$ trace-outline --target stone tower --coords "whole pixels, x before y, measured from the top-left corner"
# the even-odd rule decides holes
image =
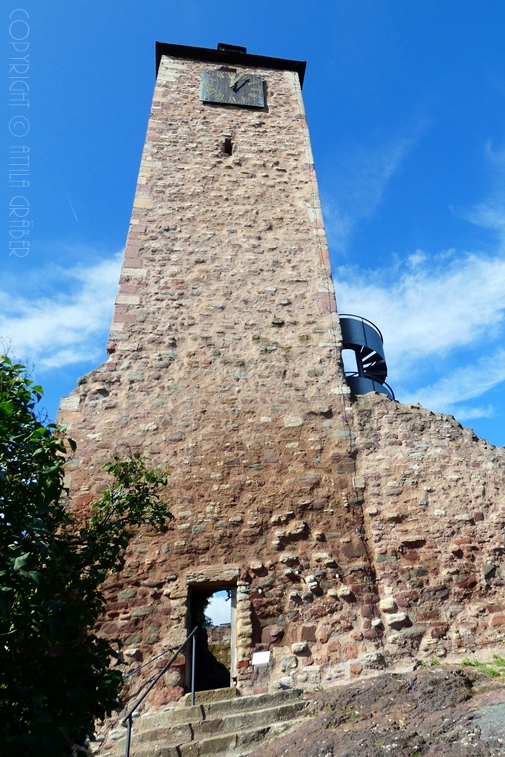
[[[171,473],[167,500],[176,520],[166,536],[143,530],[129,548],[125,572],[107,583],[108,608],[100,632],[123,640],[126,659],[145,659],[182,642],[193,624],[191,599],[203,590],[228,589],[233,598],[231,679],[242,689],[329,683],[416,656],[456,654],[495,643],[505,625],[500,559],[503,553],[504,453],[476,439],[453,420],[376,395],[353,399],[341,366],[341,337],[315,172],[301,94],[304,63],[251,55],[239,48],[216,50],[157,44],[158,73],[109,341],[109,361],[80,380],[77,390],[62,400],[59,417],[79,446],[67,469],[73,509],[84,513],[106,484],[101,465],[114,456],[139,451],[152,463],[167,465]],[[181,696],[186,673],[184,659],[158,694],[158,703]],[[251,665],[254,651],[272,652],[267,672]],[[486,607],[497,607],[489,620]]]

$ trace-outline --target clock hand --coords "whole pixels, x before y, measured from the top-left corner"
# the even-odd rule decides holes
[[[237,83],[240,79],[242,75],[243,74],[236,74],[236,73],[230,76],[229,85],[234,90]]]
[[[239,85],[241,86],[237,86],[238,82],[237,83],[234,87],[234,91],[237,92],[244,86],[248,83],[249,79],[247,78]]]
[[[229,78],[229,85],[236,94],[249,80],[248,75],[239,74],[235,74]],[[246,77],[244,81],[238,86],[241,79]]]

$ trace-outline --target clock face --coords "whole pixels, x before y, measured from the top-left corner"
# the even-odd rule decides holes
[[[201,76],[200,99],[204,102],[209,102],[260,108],[264,108],[264,92],[263,79],[259,76],[246,73],[215,70],[209,71],[203,70]]]

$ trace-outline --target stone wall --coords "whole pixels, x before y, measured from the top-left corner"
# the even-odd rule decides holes
[[[342,373],[340,332],[308,132],[296,73],[254,68],[266,80],[267,104],[262,111],[200,103],[200,70],[218,65],[164,57],[160,66],[108,346],[109,361],[80,380],[77,390],[62,400],[59,417],[79,446],[66,471],[73,510],[84,518],[106,483],[102,467],[107,460],[139,451],[153,464],[168,466],[171,481],[165,497],[176,518],[166,536],[144,529],[130,545],[124,571],[106,582],[107,609],[98,629],[106,636],[122,638],[125,661],[134,667],[184,640],[188,630],[188,592],[197,586],[237,589],[235,681],[246,692],[258,683],[250,661],[255,650],[272,650],[268,686],[315,686],[371,673],[385,664],[401,665],[420,657],[460,654],[501,640],[505,611],[500,562],[503,549],[503,454],[447,419],[373,395],[352,402]],[[183,655],[152,697],[153,707],[180,697],[186,676]],[[153,672],[147,667],[135,677],[132,692]],[[232,155],[225,152],[225,139],[233,143]]]
[[[384,651],[391,664],[414,655],[421,659],[427,656],[456,658],[502,644],[505,635],[505,575],[503,567],[505,511],[505,452],[477,438],[471,429],[464,429],[450,416],[436,414],[419,406],[402,405],[375,395],[366,395],[355,404],[359,471],[366,491],[364,514],[367,535],[373,552],[380,597],[381,620],[384,628]]]
[[[255,69],[266,81],[267,106],[259,111],[200,103],[200,70],[216,65],[164,58],[158,76],[108,347],[110,360],[80,380],[78,388],[61,403],[59,421],[66,423],[79,448],[67,471],[73,509],[85,518],[91,501],[106,485],[101,465],[115,454],[126,455],[139,450],[154,464],[167,465],[171,473],[167,499],[176,519],[167,537],[144,530],[130,548],[124,573],[107,581],[108,608],[100,628],[104,634],[123,638],[126,660],[145,660],[168,646],[177,646],[187,634],[187,594],[192,585],[237,585],[237,681],[241,687],[251,686],[250,661],[254,650],[271,644],[275,656],[271,676],[312,685],[320,680],[320,661],[329,661],[330,677],[347,677],[358,655],[355,635],[363,633],[362,649],[374,649],[376,632],[369,625],[378,598],[372,584],[371,561],[364,538],[360,488],[354,489],[355,465],[346,386],[340,361],[340,333],[309,138],[297,74],[286,71]],[[160,697],[178,696],[182,673]],[[233,141],[232,155],[225,153],[225,139]]]

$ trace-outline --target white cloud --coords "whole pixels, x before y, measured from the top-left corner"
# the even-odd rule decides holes
[[[481,358],[475,363],[457,369],[430,386],[415,391],[415,401],[413,396],[407,397],[405,401],[409,402],[416,401],[426,406],[442,412],[455,412],[462,418],[489,417],[493,410],[492,408],[458,409],[458,403],[474,399],[480,396],[505,380],[505,350],[498,350],[491,355]]]
[[[494,406],[490,405],[484,407],[468,408],[460,408],[456,406],[447,411],[448,413],[457,415],[458,421],[462,421],[473,420],[483,418],[492,418],[496,413]]]
[[[97,337],[105,332],[111,321],[114,300],[117,290],[121,258],[120,252],[111,259],[104,260],[92,266],[79,266],[66,271],[62,269],[58,283],[59,291],[52,295],[34,298],[0,291],[0,336],[11,345],[11,352],[17,358],[35,363],[39,369],[50,369],[78,363],[99,356],[102,346],[97,343]],[[54,270],[50,274],[54,281]]]
[[[334,169],[336,180],[332,196],[323,198],[325,223],[328,237],[334,251],[338,253],[346,250],[350,238],[357,223],[373,214],[382,201],[385,190],[391,178],[399,168],[403,159],[415,140],[411,138],[401,138],[373,150],[353,149],[337,160]]]
[[[473,210],[466,215],[466,219],[479,226],[498,232],[502,239],[505,239],[505,203],[495,200],[478,204]]]
[[[219,592],[214,595],[211,598],[205,612],[206,616],[210,618],[213,625],[219,625],[227,623],[230,623],[231,617],[231,602],[226,596],[226,592]]]
[[[384,335],[387,363],[397,379],[405,379],[421,361],[438,356],[445,357],[452,349],[492,342],[501,333],[505,310],[505,260],[498,258],[479,258],[475,254],[449,260],[423,261],[418,250],[416,260],[416,266],[397,279],[383,284],[373,281],[379,277],[376,273],[341,268],[336,271],[335,280],[340,312],[356,313],[368,318],[378,325]]]

